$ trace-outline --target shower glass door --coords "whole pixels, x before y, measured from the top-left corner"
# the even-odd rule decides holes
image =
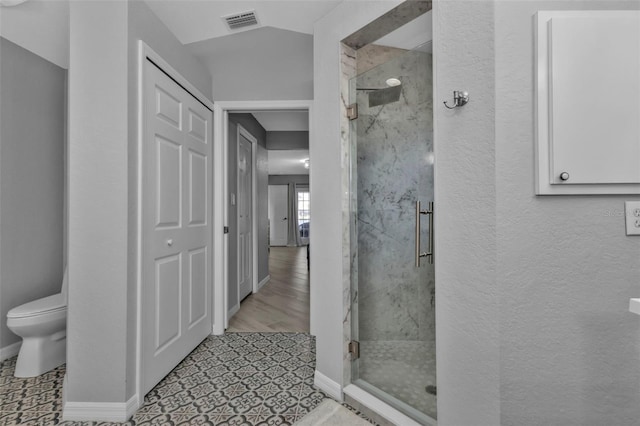
[[[432,58],[427,45],[402,53],[360,74],[350,81],[351,102],[358,105],[358,118],[351,121],[351,209],[356,222],[352,230],[352,338],[359,342],[359,357],[352,362],[352,382],[425,425],[432,424],[436,418],[435,312],[435,286],[433,265],[427,257],[420,258],[420,266],[416,266],[416,251],[427,252],[430,242],[429,215],[416,213],[416,202],[421,202],[421,210],[426,210],[433,199],[433,162]]]

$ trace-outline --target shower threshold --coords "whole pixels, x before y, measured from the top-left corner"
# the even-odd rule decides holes
[[[437,421],[423,413],[395,398],[381,391],[363,380],[357,380],[352,384],[347,385],[343,390],[344,394],[393,424],[407,426],[418,426],[422,425],[433,426],[437,426]],[[378,394],[383,394],[379,398]]]

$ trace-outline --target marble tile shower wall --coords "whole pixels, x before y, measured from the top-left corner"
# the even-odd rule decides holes
[[[414,267],[415,201],[421,200],[426,209],[426,202],[433,199],[433,167],[428,155],[433,151],[432,87],[431,54],[412,50],[358,76],[357,83],[358,88],[385,88],[385,79],[396,76],[403,82],[400,100],[379,106],[369,107],[368,98],[370,91],[357,91],[358,110],[356,150],[357,154],[355,192],[357,199],[357,268],[359,340],[363,341],[376,340],[435,340],[435,317],[432,302],[435,286],[432,266],[425,261],[420,269]],[[425,251],[428,237],[428,222],[423,215],[422,240]]]

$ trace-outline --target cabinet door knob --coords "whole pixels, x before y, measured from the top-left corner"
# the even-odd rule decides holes
[[[562,181],[566,181],[569,180],[570,176],[568,172],[562,172],[559,177]]]

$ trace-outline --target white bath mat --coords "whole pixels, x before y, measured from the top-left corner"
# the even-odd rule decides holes
[[[295,426],[371,426],[371,424],[343,406],[331,399],[326,399],[319,405],[300,420],[293,425]]]

